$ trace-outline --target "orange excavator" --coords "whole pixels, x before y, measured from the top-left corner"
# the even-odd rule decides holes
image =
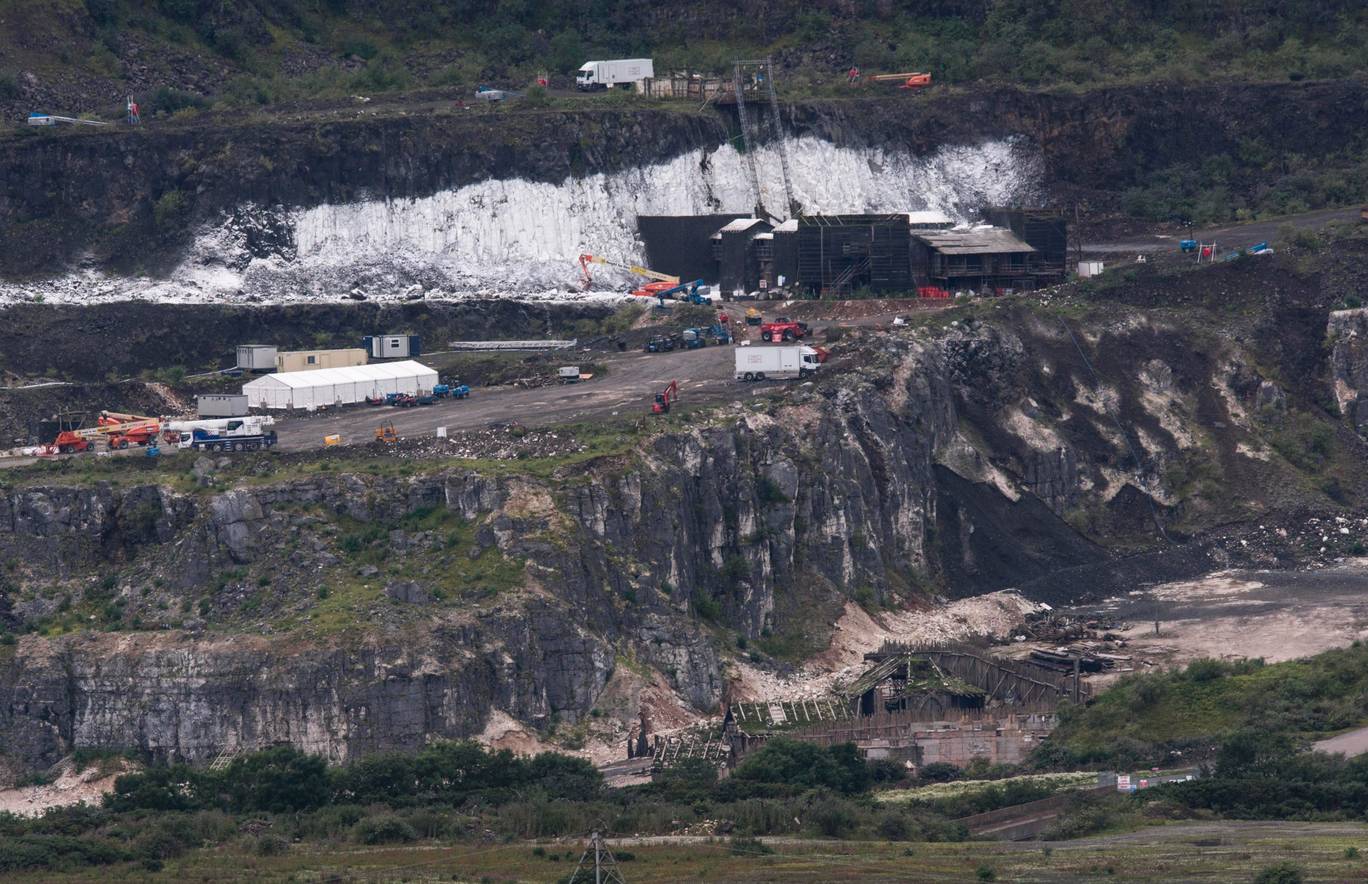
[[[646,297],[655,297],[655,290],[671,288],[680,284],[680,277],[654,271],[639,265],[633,265],[616,262],[595,255],[581,254],[579,259],[583,280],[583,289],[588,290],[592,284],[592,277],[588,266],[590,263],[619,268],[654,281],[634,291],[633,294]]]
[[[677,400],[679,395],[678,381],[674,380],[664,390],[656,395],[651,410],[651,414],[669,414],[671,407]]]

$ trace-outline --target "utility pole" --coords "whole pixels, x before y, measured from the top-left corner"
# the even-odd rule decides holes
[[[607,846],[599,832],[596,830],[591,833],[590,843],[586,847],[574,871],[568,879],[568,884],[587,884],[591,881],[595,884],[627,884],[611,851]],[[592,879],[589,869],[592,851]]]

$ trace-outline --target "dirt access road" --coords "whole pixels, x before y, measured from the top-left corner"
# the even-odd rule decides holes
[[[1136,254],[1175,251],[1181,239],[1193,239],[1206,243],[1214,242],[1226,248],[1242,248],[1265,240],[1276,248],[1280,228],[1287,224],[1298,229],[1316,230],[1335,222],[1354,222],[1359,219],[1360,207],[1320,210],[1253,222],[1154,234],[1146,238],[1136,238],[1123,241],[1083,243],[1080,252],[1091,255],[1110,254]]]
[[[439,426],[455,432],[515,421],[528,427],[580,422],[590,419],[649,413],[655,394],[677,379],[682,406],[733,401],[773,391],[795,381],[745,383],[734,381],[734,345],[658,353],[564,354],[565,365],[586,357],[607,366],[607,373],[588,382],[524,389],[505,387],[477,388],[467,400],[441,400],[435,406],[407,408],[383,407],[352,407],[327,416],[286,416],[275,425],[281,450],[294,451],[322,447],[324,435],[340,434],[345,445],[372,441],[376,427],[391,420],[400,437],[433,436]],[[875,302],[754,302],[768,316],[789,313],[796,317],[809,317],[812,334],[805,344],[817,343],[821,331],[832,324],[867,326],[888,322],[894,315],[945,309],[947,305],[929,305],[913,300],[887,300]],[[759,334],[752,328],[739,327],[738,334]],[[838,369],[839,363],[834,360],[823,371]],[[734,308],[742,311],[752,302],[740,302]],[[756,340],[750,346],[768,346]]]
[[[286,417],[277,423],[278,447],[286,451],[320,448],[326,435],[341,434],[344,444],[372,442],[376,426],[391,421],[400,437],[433,436],[440,425],[454,432],[514,421],[527,426],[572,423],[596,418],[648,413],[655,395],[672,381],[679,380],[681,405],[709,404],[736,399],[773,389],[786,382],[747,384],[734,381],[733,346],[715,346],[698,349],[651,354],[637,352],[594,358],[608,366],[607,374],[583,383],[523,389],[507,387],[477,388],[466,400],[441,400],[435,406],[407,408],[385,407],[352,407],[327,416]],[[572,364],[576,357],[567,354],[565,361]]]
[[[1368,639],[1368,558],[1352,558],[1319,568],[1293,571],[1245,570],[1222,571],[1191,580],[1142,587],[1071,612],[1086,618],[1101,617],[1129,624],[1120,631],[1129,644],[1122,653],[1160,665],[1181,665],[1199,657],[1261,658],[1271,663],[1308,656]],[[1104,684],[1124,674],[1119,669],[1094,678],[1093,684]],[[1365,734],[1363,750],[1368,750],[1368,738]]]

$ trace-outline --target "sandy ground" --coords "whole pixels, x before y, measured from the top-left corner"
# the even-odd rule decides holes
[[[1086,609],[1086,613],[1105,614],[1129,624],[1123,634],[1131,641],[1127,653],[1167,664],[1179,664],[1198,657],[1259,658],[1274,662],[1313,655],[1368,637],[1368,559],[1349,559],[1311,571],[1226,571],[1195,580],[1143,588]],[[1155,636],[1155,619],[1160,629]]]
[[[890,640],[914,644],[936,644],[963,641],[974,637],[1005,637],[1039,606],[1013,591],[1001,591],[986,595],[958,600],[936,609],[924,611],[884,612],[872,615],[854,603],[848,603],[842,616],[834,625],[835,631],[830,646],[809,665],[788,676],[779,676],[738,660],[734,665],[738,676],[733,691],[735,700],[792,700],[825,696],[837,685],[855,678],[864,671],[863,656]]]
[[[136,768],[131,762],[118,761],[115,766],[97,765],[77,772],[70,761],[64,761],[57,779],[49,785],[21,787],[0,791],[0,813],[11,813],[22,816],[38,816],[48,809],[83,803],[98,804],[105,793],[112,791],[115,779],[120,775]]]

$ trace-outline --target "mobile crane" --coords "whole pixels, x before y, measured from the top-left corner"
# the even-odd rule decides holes
[[[632,265],[611,261],[602,257],[587,254],[583,254],[578,256],[583,278],[583,287],[587,290],[592,284],[592,278],[589,268],[590,263],[619,268],[640,276],[653,280],[657,283],[669,283],[666,287],[679,285],[680,277],[654,271],[639,265]]]

